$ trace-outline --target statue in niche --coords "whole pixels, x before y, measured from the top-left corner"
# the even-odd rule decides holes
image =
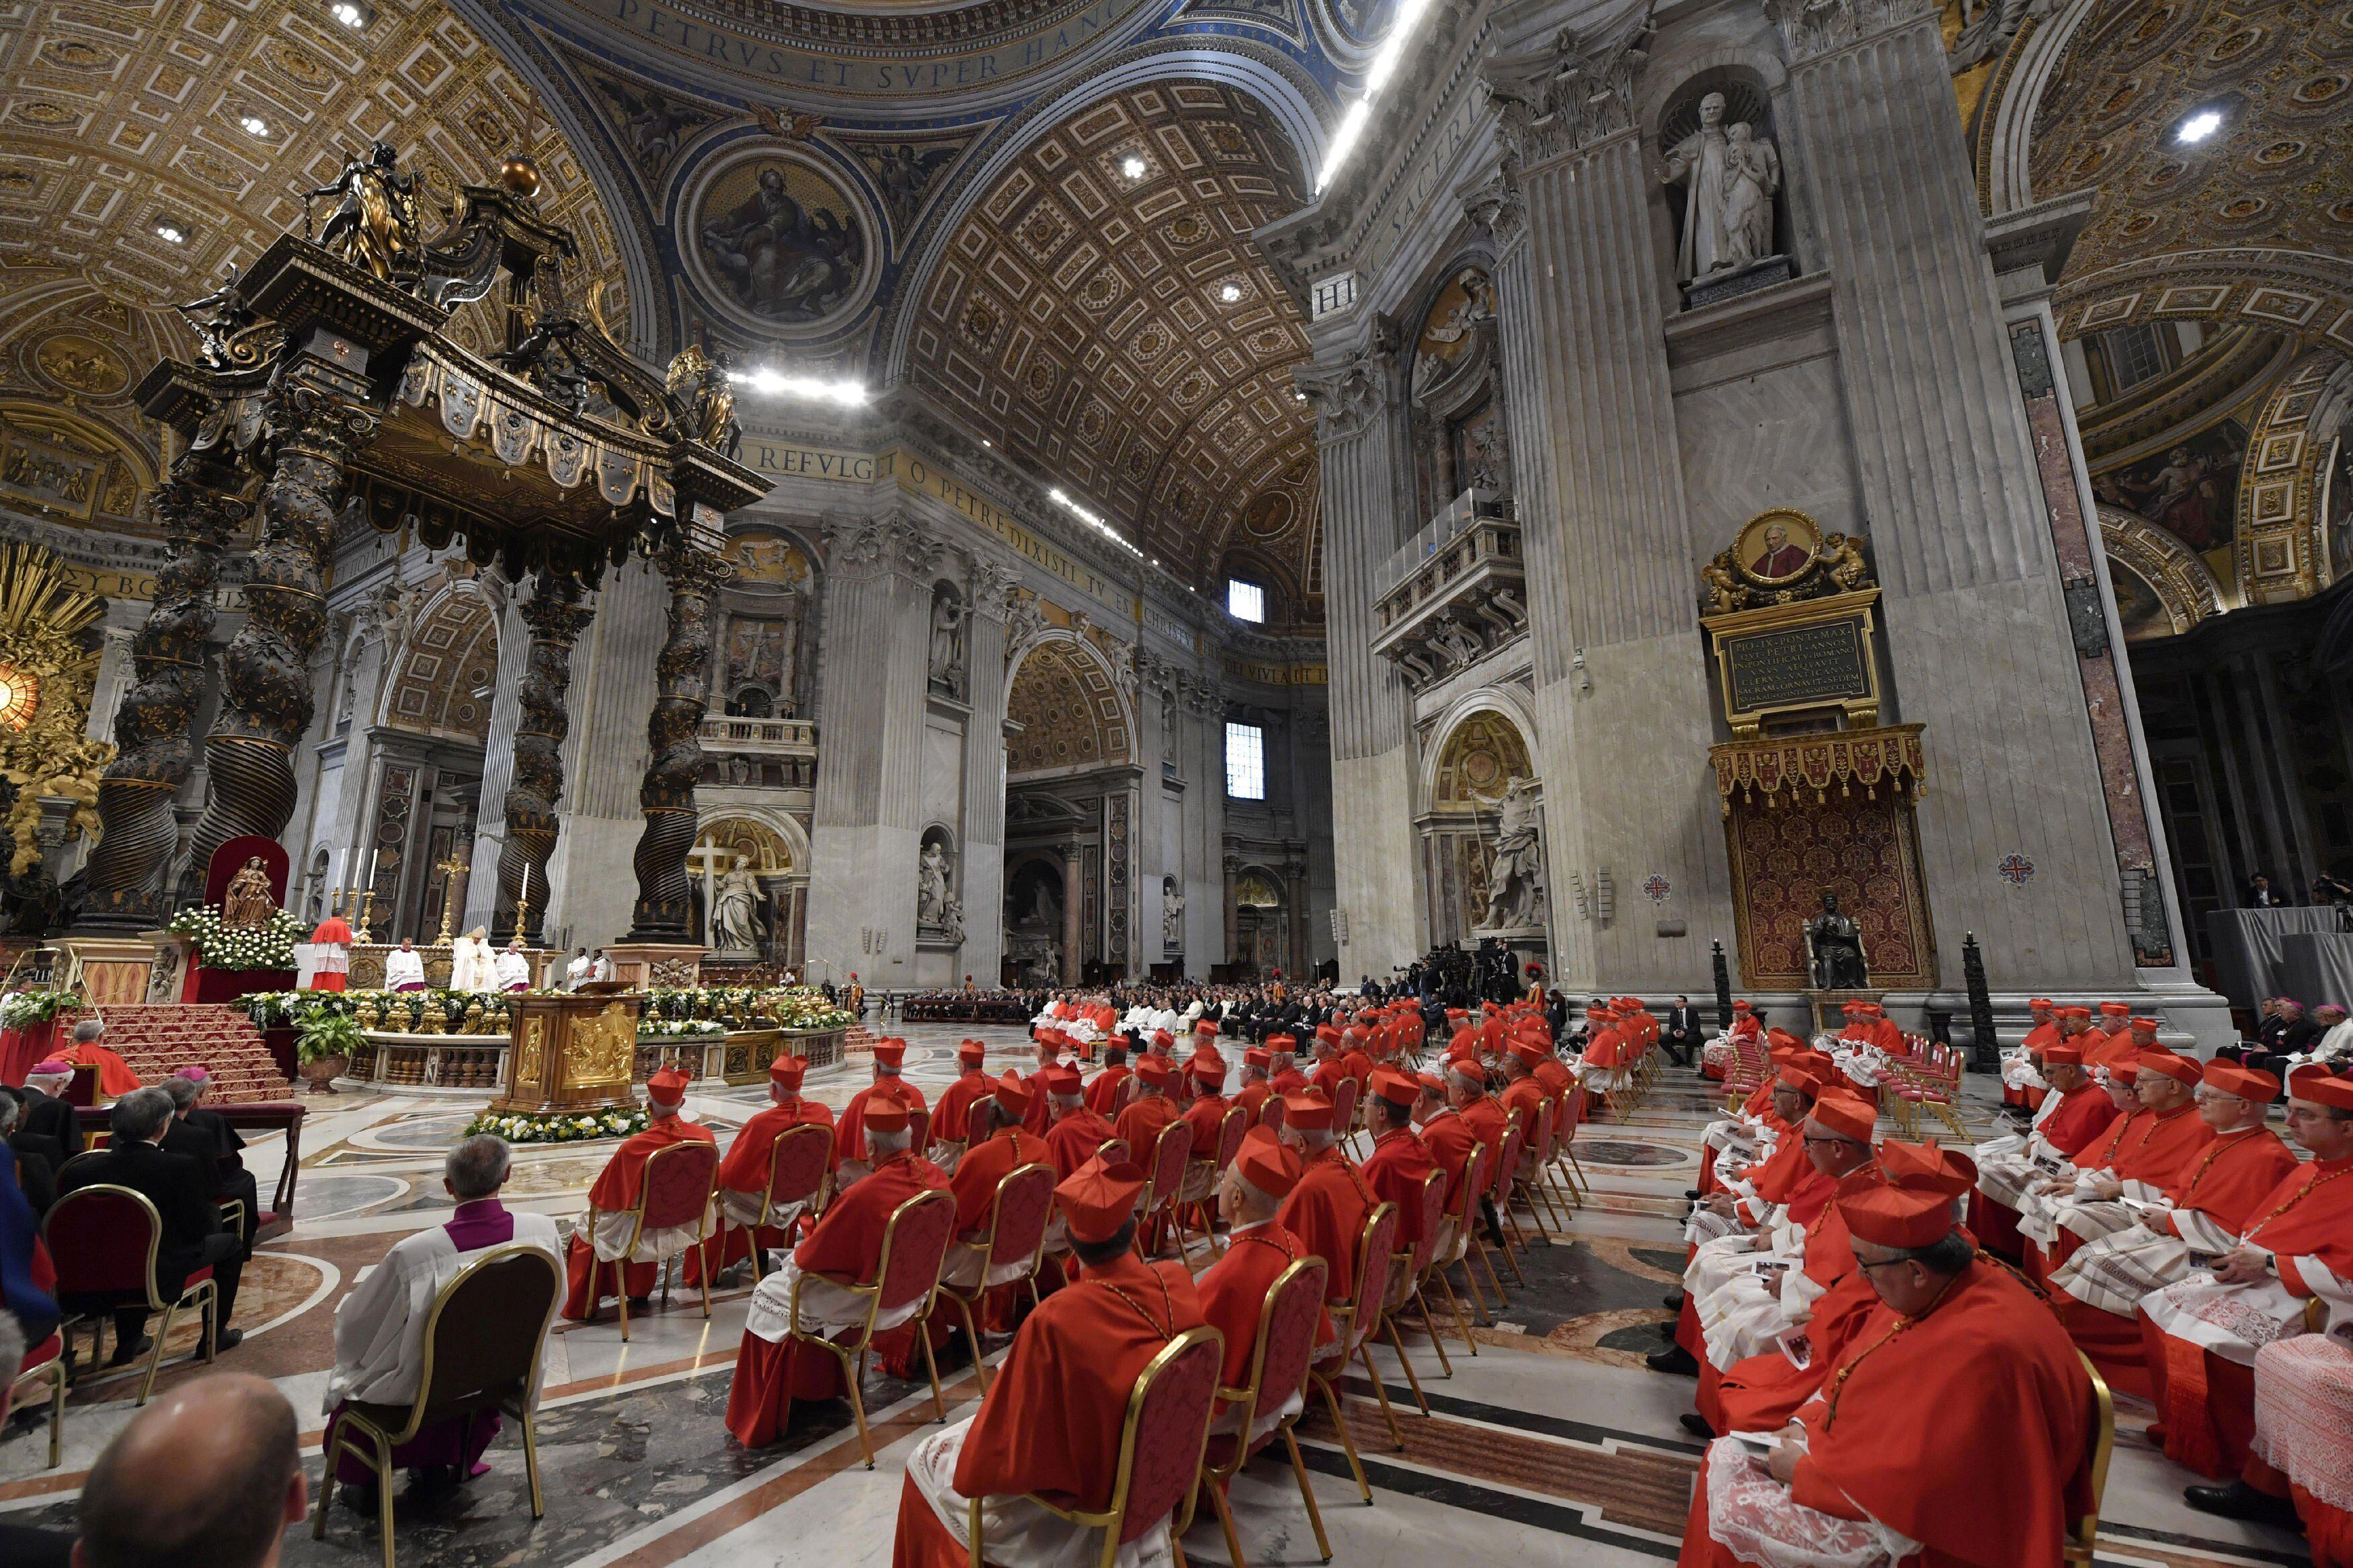
[[[251,857],[227,886],[223,899],[223,925],[230,930],[266,927],[279,910],[268,874],[259,857]]]
[[[919,926],[939,927],[945,923],[945,917],[955,901],[952,898],[947,860],[942,844],[934,838],[924,845],[920,858],[917,920]]]
[[[734,858],[731,869],[718,879],[712,897],[712,927],[719,951],[727,954],[757,955],[763,929],[759,908],[761,891],[757,878],[751,870],[748,858],[739,854]]]
[[[934,684],[951,691],[960,691],[964,659],[964,607],[952,594],[943,593],[934,598],[931,625],[929,652],[929,679]]]
[[[1810,969],[1814,989],[1827,991],[1861,990],[1869,984],[1867,960],[1859,926],[1853,918],[1840,911],[1836,894],[1825,889],[1821,894],[1821,911],[1805,926],[1805,939]]]
[[[1519,930],[1535,924],[1541,877],[1541,848],[1534,782],[1516,774],[1510,779],[1499,802],[1498,827],[1493,859],[1487,874],[1487,904],[1483,925],[1487,929]]]
[[[1676,273],[1681,281],[1694,282],[1739,270],[1772,254],[1773,201],[1781,183],[1778,149],[1745,121],[1725,126],[1726,98],[1712,90],[1699,100],[1699,127],[1666,152],[1662,183],[1685,186],[1685,211]]]
[[[1163,899],[1163,944],[1166,951],[1180,950],[1183,945],[1183,930],[1186,899],[1181,889],[1172,877],[1165,881]]]

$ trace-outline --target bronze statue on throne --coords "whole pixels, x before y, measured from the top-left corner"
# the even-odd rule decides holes
[[[1824,991],[1852,991],[1864,989],[1869,985],[1868,963],[1858,921],[1839,910],[1836,893],[1826,889],[1821,892],[1821,910],[1805,927],[1806,947],[1813,989]]]

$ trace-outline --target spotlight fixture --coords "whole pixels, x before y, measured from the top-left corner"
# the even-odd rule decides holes
[[[1142,156],[1131,153],[1123,158],[1119,166],[1123,175],[1131,181],[1141,180],[1147,172],[1148,165]]]
[[[828,381],[805,375],[788,375],[767,368],[746,373],[729,372],[729,379],[733,384],[746,386],[762,395],[788,396],[807,400],[829,401],[847,406],[863,406],[869,395],[862,384],[849,380]]]
[[[248,114],[240,117],[238,123],[247,133],[259,139],[266,139],[269,133],[269,123],[258,115]]]
[[[1222,285],[1219,291],[1220,300],[1229,304],[1237,302],[1242,298],[1242,289],[1236,284],[1229,282]]]
[[[1057,487],[1050,490],[1050,498],[1094,530],[1136,556],[1142,557],[1144,552],[1112,528],[1104,519]]]
[[[2205,109],[2194,112],[2182,121],[2177,130],[2175,139],[2180,144],[2194,144],[2208,140],[2221,125],[2223,117],[2218,110]]]
[[[175,221],[169,219],[159,219],[154,226],[155,234],[169,244],[179,245],[185,244],[187,237],[184,228]]]
[[[328,9],[333,19],[341,25],[354,31],[364,30],[373,19],[373,12],[358,0],[334,0]]]

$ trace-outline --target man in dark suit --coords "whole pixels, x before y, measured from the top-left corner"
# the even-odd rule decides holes
[[[234,1151],[243,1144],[217,1112],[202,1110],[198,1105],[209,1079],[192,1076],[204,1069],[190,1069],[164,1081],[159,1087],[171,1095],[175,1106],[175,1118],[161,1143],[166,1152],[185,1154],[197,1162],[209,1179],[208,1199],[216,1204],[234,1200],[243,1204],[240,1235],[242,1255],[249,1258],[258,1228],[258,1193],[255,1179]],[[236,1139],[234,1148],[223,1139]]]
[[[71,1065],[53,1058],[37,1065],[28,1072],[23,1094],[25,1111],[19,1124],[22,1131],[55,1140],[62,1152],[59,1163],[83,1152],[85,1144],[75,1108],[60,1097],[73,1072]]]
[[[56,1197],[54,1173],[63,1162],[55,1141],[22,1131],[23,1104],[15,1090],[0,1090],[0,1137],[5,1137],[14,1160],[17,1185],[31,1206],[36,1221],[46,1215]]]
[[[1699,1039],[1700,1025],[1695,1010],[1689,1005],[1687,996],[1678,994],[1665,1020],[1660,1037],[1660,1044],[1680,1067],[1690,1068]]]
[[[242,1240],[221,1226],[218,1214],[206,1195],[207,1179],[190,1156],[168,1152],[160,1145],[175,1117],[172,1096],[159,1089],[141,1089],[116,1100],[110,1112],[111,1145],[63,1174],[66,1193],[97,1184],[119,1185],[142,1194],[153,1205],[163,1225],[154,1267],[159,1291],[167,1300],[177,1295],[189,1273],[212,1266],[217,1294],[217,1349],[227,1350],[241,1341],[241,1331],[229,1327],[241,1267]],[[147,1311],[144,1302],[115,1309],[118,1343],[111,1364],[127,1364],[153,1346],[143,1331]]]

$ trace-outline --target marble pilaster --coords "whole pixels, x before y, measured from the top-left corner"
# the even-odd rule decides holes
[[[968,716],[965,734],[961,880],[957,890],[963,900],[965,936],[959,961],[961,973],[971,973],[978,985],[992,985],[1000,978],[1004,942],[1004,836],[1006,778],[1004,728],[1009,692],[1004,657],[1007,597],[1017,574],[993,562],[976,563],[969,579],[971,613],[965,621]]]
[[[656,662],[666,635],[668,588],[658,573],[640,560],[608,572],[594,598],[594,618],[574,652],[571,726],[563,752],[567,797],[559,810],[556,848],[549,863],[549,897],[543,931],[552,945],[596,947],[619,939],[628,929],[637,884],[631,857],[643,825],[637,792],[650,752],[646,723],[657,694]]]

